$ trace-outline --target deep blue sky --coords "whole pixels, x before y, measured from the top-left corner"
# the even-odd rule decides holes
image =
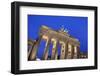
[[[38,35],[40,27],[43,25],[45,25],[55,30],[59,30],[62,26],[63,25],[65,29],[69,30],[69,34],[74,37],[78,39],[79,39],[80,43],[80,50],[83,52],[87,52],[88,47],[87,46],[88,42],[87,44],[88,40],[87,42],[88,38],[88,34],[87,36],[88,32],[88,18],[86,17],[68,16],[58,16],[42,15],[28,15],[28,39],[32,39],[33,40],[37,38],[38,38],[39,34]],[[43,50],[45,45],[45,41],[42,40],[39,46],[38,53],[38,55],[36,56],[41,57],[43,54]],[[59,49],[58,51],[60,54],[60,48],[57,49]],[[52,45],[50,45],[50,50],[52,47]]]

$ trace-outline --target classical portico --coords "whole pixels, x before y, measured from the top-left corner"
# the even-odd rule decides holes
[[[42,60],[43,59],[44,60],[48,60],[48,56],[50,45],[51,42],[53,46],[52,48],[52,52],[51,59],[52,60],[58,59],[58,43],[61,47],[60,55],[60,59],[70,59],[79,58],[80,44],[78,40],[70,36],[67,31],[63,30],[64,29],[58,30],[57,31],[47,27],[48,26],[42,26],[40,29],[39,33],[39,37],[36,41],[36,42],[33,47],[29,56],[30,61],[31,60],[35,60],[36,58],[38,46],[40,43],[42,39],[46,41],[44,52]]]

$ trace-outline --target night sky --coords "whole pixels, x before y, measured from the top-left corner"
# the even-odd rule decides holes
[[[59,16],[43,15],[28,15],[28,39],[34,40],[38,38],[39,36],[39,30],[42,25],[45,25],[55,30],[57,30],[61,29],[62,25],[65,29],[67,29],[69,34],[73,37],[77,38],[80,42],[80,51],[83,52],[87,52],[88,50],[87,51],[88,47],[88,40],[87,42],[88,38],[88,17],[84,17],[70,16]],[[46,42],[42,40],[40,43],[37,55],[37,57],[41,58],[42,57],[45,45]],[[52,44],[51,43],[49,51],[49,55],[51,55]],[[62,48],[58,47],[58,54],[60,54],[60,49]]]

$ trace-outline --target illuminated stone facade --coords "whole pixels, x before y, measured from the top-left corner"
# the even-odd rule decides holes
[[[48,60],[48,55],[49,51],[48,53],[50,47],[50,43],[52,43],[53,47],[52,48],[52,54],[50,59],[52,60],[57,59],[58,59],[58,43],[61,47],[60,55],[60,59],[75,59],[79,58],[80,50],[80,42],[76,39],[70,36],[67,31],[66,32],[63,28],[61,29],[56,31],[52,29],[47,27],[48,26],[42,26],[40,29],[39,34],[39,38],[37,40],[30,42],[32,41],[27,42],[32,46],[30,53],[28,50],[28,59],[31,60],[36,60],[37,50],[40,43],[42,39],[46,41],[45,48],[43,56],[42,60],[43,59],[44,60]]]

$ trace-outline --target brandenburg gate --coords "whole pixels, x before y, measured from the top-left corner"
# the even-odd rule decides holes
[[[58,59],[58,45],[62,46],[61,47],[60,54],[60,59],[75,59],[79,58],[80,48],[80,41],[79,43],[78,39],[74,38],[69,35],[67,31],[65,31],[62,27],[62,29],[55,31],[57,30],[52,30],[52,29],[46,26],[42,26],[40,29],[39,34],[39,36],[37,40],[31,41],[29,39],[28,44],[28,45],[32,45],[31,49],[29,49],[28,54],[28,60],[36,60],[36,58],[38,47],[42,39],[46,41],[45,47],[42,60],[48,60],[48,56],[51,42],[53,46],[52,48],[52,52],[50,60],[51,58],[51,60]]]

